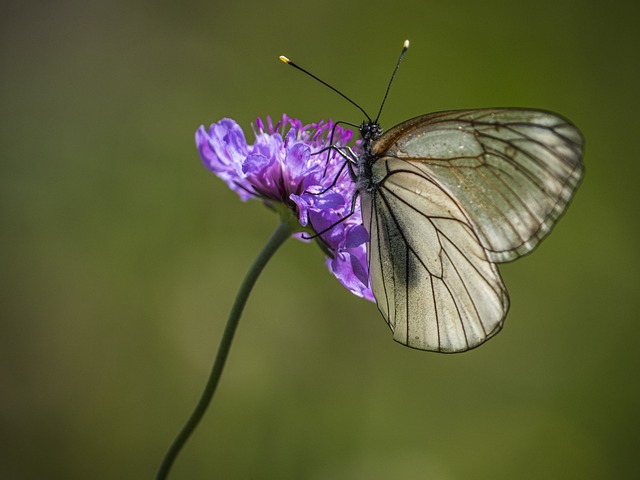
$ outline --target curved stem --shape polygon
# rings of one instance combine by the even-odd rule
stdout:
[[[286,222],[282,222],[272,235],[248,271],[239,289],[220,342],[213,366],[208,380],[200,399],[193,412],[173,442],[166,454],[159,469],[156,480],[165,480],[176,458],[204,415],[213,397],[225,364],[239,320],[249,295],[258,277],[269,260],[278,249],[292,235],[292,230]]]

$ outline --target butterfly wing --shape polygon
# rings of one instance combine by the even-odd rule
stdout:
[[[394,127],[373,145],[374,152],[389,157],[394,157],[415,165],[429,178],[435,179],[441,187],[456,199],[466,213],[490,259],[496,262],[510,261],[531,251],[548,233],[565,210],[582,177],[583,169],[582,161],[583,139],[578,129],[559,115],[547,111],[520,109],[484,109],[435,113],[413,119]]]
[[[386,172],[385,181],[372,195],[362,194],[363,219],[370,233],[369,254],[370,281],[379,309],[394,333],[394,340],[414,348],[443,352],[461,352],[479,345],[499,331],[509,306],[508,296],[495,264],[491,262],[459,205],[436,184],[426,179],[419,169],[397,159],[387,157],[377,161],[374,167],[374,176],[382,169]]]
[[[390,130],[372,146],[379,158],[373,166],[374,191],[362,195],[363,219],[370,233],[369,264],[371,284],[379,308],[394,333],[394,340],[415,348],[443,352],[461,352],[481,344],[500,330],[509,306],[508,296],[495,263],[511,260],[532,250],[549,231],[566,207],[581,177],[582,137],[576,128],[557,115],[540,111],[509,109],[493,109],[438,113],[407,121]]]

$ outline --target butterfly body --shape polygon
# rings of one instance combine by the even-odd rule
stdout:
[[[363,122],[359,129],[361,140],[360,148],[361,152],[355,160],[357,173],[352,173],[353,178],[357,183],[357,189],[360,194],[372,194],[376,186],[373,182],[372,171],[373,166],[379,157],[378,153],[372,150],[372,146],[379,138],[383,136],[383,130],[376,122]]]
[[[449,353],[466,351],[483,343],[501,329],[509,307],[509,298],[495,263],[513,260],[529,252],[546,236],[565,209],[582,176],[582,135],[572,124],[556,114],[547,111],[508,108],[441,112],[420,116],[402,123],[384,133],[375,121],[361,125],[361,152],[356,161],[355,175],[362,206],[363,222],[370,235],[368,254],[370,282],[378,307],[398,342],[414,348]]]

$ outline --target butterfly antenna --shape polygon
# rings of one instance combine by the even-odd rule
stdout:
[[[409,40],[405,40],[403,47],[394,70],[392,74],[389,82],[383,99],[378,113],[374,122],[376,124],[377,124],[389,93],[391,85],[398,70],[401,62],[410,44]]]
[[[279,59],[285,63],[301,71],[329,88],[341,96],[349,102],[360,110],[365,116],[371,123],[371,118],[364,110],[364,109],[344,94],[335,88],[319,78],[305,69],[296,64],[285,56],[280,56]]]

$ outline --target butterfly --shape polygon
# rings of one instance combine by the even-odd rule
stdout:
[[[462,352],[478,346],[496,334],[502,328],[509,306],[509,297],[496,264],[513,260],[532,251],[549,232],[567,207],[582,177],[583,138],[578,129],[559,115],[547,111],[511,108],[439,112],[422,116],[404,122],[382,134],[374,122],[361,126],[363,152],[357,159],[357,178],[364,224],[370,235],[368,254],[370,282],[378,307],[398,342],[414,348],[447,353]]]
[[[514,260],[532,251],[549,233],[568,205],[583,176],[583,135],[573,124],[558,114],[542,110],[514,108],[492,108],[438,112],[413,118],[383,132],[375,118],[359,125],[361,140],[359,155],[348,149],[352,175],[357,184],[364,225],[369,234],[368,259],[370,284],[379,310],[392,331],[394,340],[411,348],[446,353],[463,352],[479,346],[501,330],[509,308],[509,297],[496,264]],[[408,46],[406,41],[392,79]]]

